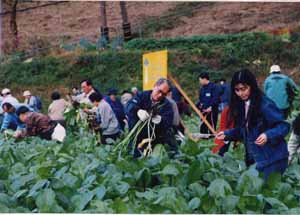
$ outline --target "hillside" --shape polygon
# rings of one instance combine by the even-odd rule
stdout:
[[[275,32],[279,29],[297,29],[300,25],[300,3],[253,3],[195,2],[189,3],[167,2],[127,2],[128,16],[132,26],[133,33],[139,37],[149,37],[153,36],[157,38],[166,37],[187,36],[211,34],[218,34],[254,31]],[[38,42],[45,46],[57,45],[63,41],[75,42],[84,37],[94,41],[99,35],[99,2],[65,2],[56,5],[34,9],[23,12],[17,14],[20,44],[21,48],[29,48]],[[122,34],[119,2],[107,2],[107,17],[108,25],[111,37]],[[9,31],[9,13],[3,17],[4,23],[4,50],[9,51],[11,47],[11,37]],[[26,8],[47,3],[48,2],[31,2],[19,3],[18,9]],[[4,11],[9,10],[5,6]]]

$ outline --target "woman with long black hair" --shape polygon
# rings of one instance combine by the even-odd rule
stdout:
[[[229,140],[234,141],[243,140],[246,152],[246,158],[245,158],[247,166],[256,163],[256,169],[264,174],[265,180],[273,172],[283,173],[287,167],[288,163],[288,154],[287,145],[284,138],[288,133],[290,128],[289,124],[284,121],[284,117],[280,110],[276,107],[275,103],[266,97],[259,88],[255,77],[248,69],[243,69],[234,73],[231,83],[231,98],[229,106],[229,117],[234,121],[234,128],[224,131],[218,133],[216,138],[222,140]]]

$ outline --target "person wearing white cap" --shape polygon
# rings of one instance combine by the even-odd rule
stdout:
[[[132,87],[131,90],[133,96],[137,95],[138,91],[139,92],[137,87]]]
[[[281,110],[285,117],[286,118],[288,117],[290,105],[289,99],[289,93],[288,91],[290,90],[294,92],[298,90],[298,88],[293,80],[286,75],[281,73],[281,70],[279,65],[272,65],[270,68],[270,74],[267,78],[264,83],[264,91],[265,95],[275,102],[276,106]]]
[[[19,102],[16,98],[11,95],[11,93],[10,89],[6,88],[4,88],[1,93],[3,97],[2,104],[7,103],[9,103],[13,105],[14,106],[19,104]],[[0,114],[3,114],[4,112],[2,108],[2,105],[0,108]]]
[[[41,109],[41,103],[37,97],[32,95],[30,91],[28,90],[27,90],[23,92],[23,95],[25,98],[24,104],[26,104],[36,112],[39,112]]]

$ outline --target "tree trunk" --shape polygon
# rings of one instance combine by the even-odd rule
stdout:
[[[107,25],[106,10],[106,2],[104,1],[100,1],[100,25],[101,37],[104,37],[108,42],[109,38],[109,33]]]
[[[122,24],[128,23],[128,19],[126,6],[126,2],[122,1],[120,1],[121,14],[122,18]]]
[[[128,19],[127,11],[126,6],[126,2],[124,1],[120,1],[121,14],[122,18],[122,24],[123,28],[124,40],[127,41],[131,39],[131,27],[129,22]]]
[[[15,51],[18,47],[19,43],[18,36],[17,17],[17,8],[18,0],[4,0],[4,4],[5,2],[8,6],[9,5],[11,11],[10,22],[10,28],[13,38],[13,50]]]

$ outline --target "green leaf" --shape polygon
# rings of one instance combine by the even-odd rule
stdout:
[[[142,168],[140,171],[136,172],[134,176],[136,181],[142,186],[148,186],[151,181],[151,172],[149,168]]]
[[[264,182],[263,183],[263,179],[259,178],[258,175],[258,171],[254,169],[250,169],[246,171],[245,171],[238,180],[237,186],[236,190],[237,190],[239,194],[247,195],[248,194],[258,194],[260,193]]]
[[[279,185],[281,182],[281,174],[276,172],[274,172],[270,174],[266,183],[269,189],[272,190],[273,190],[279,187]]]
[[[20,190],[14,194],[13,198],[16,199],[17,199],[25,195],[28,191],[28,189],[22,189],[24,190]]]
[[[265,198],[265,201],[269,204],[271,205],[271,209],[268,210],[268,213],[287,213],[288,209],[288,207],[283,203],[277,199],[269,197],[270,198]]]
[[[69,173],[67,173],[63,175],[62,179],[66,185],[72,188],[79,188],[79,179],[75,176]]]
[[[107,202],[106,202],[99,200],[92,200],[91,203],[90,202],[92,209],[93,207],[95,212],[93,213],[107,213],[111,214],[114,213],[113,209],[108,206]]]
[[[196,183],[191,184],[189,185],[189,189],[191,192],[192,196],[197,197],[201,198],[200,199],[207,193],[206,188],[201,185],[202,184]]]
[[[49,181],[45,179],[41,180],[39,180],[30,190],[28,195],[26,196],[29,197],[35,197],[37,195],[37,191],[41,189],[48,184],[49,184]]]
[[[7,168],[8,167],[2,166],[0,166],[0,172],[1,172],[0,176],[0,180],[4,180],[8,179],[9,172]]]
[[[233,213],[239,202],[239,197],[237,196],[231,195],[229,196],[228,196],[222,200],[222,209],[223,213],[231,213],[229,212]]]
[[[119,198],[116,198],[114,201],[113,205],[112,206],[113,210],[114,208],[114,213],[121,213],[125,214],[129,213],[128,210],[128,205]]]
[[[15,192],[17,191],[27,183],[35,179],[36,177],[36,175],[32,173],[27,175],[26,175],[16,178],[13,182],[11,186],[11,187]]]
[[[10,213],[10,211],[8,207],[1,203],[0,204],[0,209],[1,213]]]
[[[83,181],[82,186],[88,188],[89,188],[96,179],[96,175],[91,175],[89,176]]]
[[[219,197],[223,198],[232,193],[232,190],[229,184],[225,180],[221,179],[215,179],[209,186],[207,190],[209,191],[210,196],[215,197],[213,198],[217,198]]]
[[[152,153],[151,153],[150,157],[154,158],[158,158],[160,161],[167,157],[168,157],[168,155],[166,151],[164,146],[161,144],[157,144],[154,148]]]
[[[106,193],[106,189],[102,184],[101,186],[95,189],[94,190],[93,192],[95,193],[98,200],[102,200],[104,197]]]
[[[115,188],[116,190],[119,194],[119,195],[123,195],[127,193],[129,189],[129,187],[130,187],[128,183],[124,182],[123,183],[122,181],[118,183]]]
[[[11,197],[4,193],[0,193],[0,203],[9,207],[11,205],[12,201],[11,202]]]
[[[177,176],[179,173],[178,169],[172,164],[167,164],[169,165],[165,166],[161,173],[161,174],[166,175],[173,176]]]
[[[253,213],[262,213],[265,205],[264,197],[261,195],[256,195],[258,196],[252,195],[248,195],[246,196],[240,196],[240,199],[238,205],[239,210],[240,208],[241,213],[250,213],[250,211]]]
[[[140,198],[144,198],[149,201],[153,201],[156,197],[157,199],[157,194],[151,189],[148,190],[144,192],[140,192],[136,191],[135,193],[136,197]]]
[[[94,192],[87,192],[85,193],[76,195],[72,197],[71,201],[75,209],[75,212],[79,212],[82,211],[93,198],[95,194]]]
[[[194,197],[188,204],[188,206],[191,210],[195,210],[200,206],[201,202],[201,201],[198,197]]]
[[[37,207],[41,213],[59,213],[64,211],[57,203],[55,197],[55,192],[51,189],[44,189],[46,190],[42,190],[37,197],[36,202]]]
[[[61,177],[68,171],[69,167],[70,166],[65,166],[63,167],[59,170],[56,172],[54,176],[57,178],[60,178]]]
[[[205,170],[202,165],[198,161],[194,161],[190,166],[189,171],[188,169],[187,176],[188,184],[192,184],[191,183],[199,181],[202,177],[205,171]]]
[[[286,214],[300,214],[300,207],[295,208],[289,209],[288,213]]]

